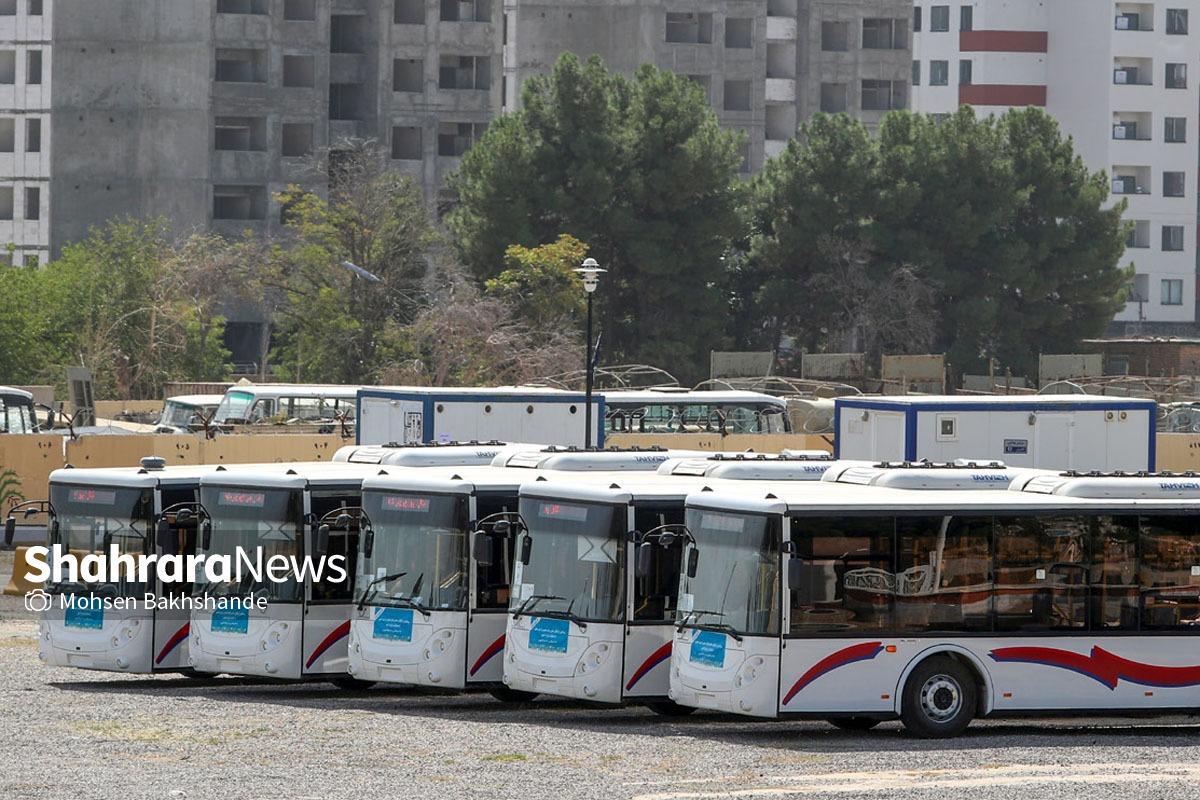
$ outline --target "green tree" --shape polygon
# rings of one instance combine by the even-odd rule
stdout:
[[[573,270],[581,264],[588,252],[587,245],[564,233],[555,242],[534,248],[512,245],[506,251],[504,257],[504,270],[497,277],[487,280],[485,286],[487,294],[507,302],[519,318],[538,329],[567,326],[576,327],[584,310],[585,300],[580,281]]]
[[[410,178],[387,168],[385,156],[374,142],[351,142],[329,155],[330,192],[327,199],[292,185],[278,197],[286,210],[291,239],[273,249],[259,278],[266,292],[281,295],[276,314],[278,348],[273,357],[282,375],[292,379],[319,382],[372,382],[391,356],[398,329],[413,320],[422,306],[431,250],[438,241],[418,185]],[[369,273],[370,277],[360,274],[348,264]]]
[[[21,267],[0,267],[0,380],[7,383],[20,384],[37,383],[45,378],[46,366],[59,358],[55,345],[45,333],[45,315],[40,296],[40,283],[43,276],[38,270]]]
[[[698,85],[684,77],[645,65],[631,79],[608,71],[596,56],[583,62],[570,53],[560,58],[549,75],[531,78],[522,89],[523,110],[499,119],[466,155],[450,182],[460,200],[446,220],[463,263],[480,279],[494,278],[504,267],[504,254],[511,243],[531,248],[551,241],[564,232],[588,243],[591,254],[609,271],[596,298],[607,358],[669,364],[689,378],[703,374],[710,349],[723,345],[725,307],[720,285],[726,254],[739,229],[737,171],[740,164],[740,135],[721,130]]]

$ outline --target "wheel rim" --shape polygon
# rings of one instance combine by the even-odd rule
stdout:
[[[960,711],[962,704],[962,692],[958,681],[949,675],[937,674],[929,678],[922,687],[920,694],[920,702],[923,711],[928,718],[936,722],[943,723],[953,719]]]

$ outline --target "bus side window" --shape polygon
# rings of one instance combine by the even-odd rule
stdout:
[[[171,526],[173,533],[177,536],[180,547],[178,554],[185,557],[196,554],[197,542],[197,524],[196,517],[192,516],[188,524]],[[198,490],[163,489],[161,501],[164,509],[180,503],[195,503],[198,499]],[[163,582],[162,587],[162,594],[168,597],[178,597],[190,595],[192,591],[192,584],[188,582]],[[153,551],[152,543],[149,551]]]
[[[332,581],[327,564],[320,580],[313,580],[311,596],[314,601],[350,602],[353,598],[358,542],[359,537],[357,521],[347,530],[330,529],[326,557],[343,556],[346,575],[342,581]],[[356,496],[322,496],[313,495],[311,502],[313,515],[318,521],[335,509],[357,505],[360,500]]]
[[[937,516],[933,517],[898,517],[897,524],[894,628],[901,630],[957,630],[990,631],[993,585],[991,579],[991,548],[993,520],[990,516],[980,518]]]
[[[877,631],[891,629],[897,578],[893,571],[893,548],[896,521],[894,517],[800,517],[791,519],[791,538],[800,563],[798,571],[799,584],[790,585],[790,634],[806,635],[822,632]]]
[[[1154,516],[1142,517],[1140,536],[1142,559],[1140,567],[1140,590],[1142,601],[1142,630],[1157,630],[1170,629],[1195,631],[1200,621],[1200,527],[1195,516]]]
[[[246,422],[254,424],[261,423],[272,416],[272,401],[265,399],[257,401],[248,415]]]
[[[997,630],[1087,629],[1087,604],[1089,569],[1088,546],[1096,518],[1084,516],[1047,516],[1043,517],[998,517],[995,557],[996,596],[994,605]]]
[[[512,557],[516,532],[497,542],[493,563],[489,565],[476,563],[476,583],[474,608],[479,609],[508,609],[510,593],[509,588],[512,574]],[[477,519],[483,519],[490,515],[502,512],[513,512],[517,510],[515,502],[507,503],[497,499],[481,497],[477,499]]]
[[[634,575],[633,620],[638,621],[669,621],[674,619],[681,566],[682,553],[685,542],[683,537],[677,537],[671,547],[661,547],[656,541],[648,545],[651,553],[651,568],[648,575]],[[646,532],[664,524],[682,524],[684,517],[682,510],[636,508],[635,513],[635,530]]]
[[[1091,603],[1090,612],[1092,630],[1137,630],[1139,602],[1138,521],[1136,517],[1100,517],[1097,521],[1092,547],[1092,558],[1090,570]]]

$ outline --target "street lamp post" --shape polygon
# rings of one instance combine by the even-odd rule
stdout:
[[[587,309],[586,328],[585,395],[585,447],[589,449],[592,445],[592,398],[594,383],[593,344],[593,295],[598,286],[600,275],[608,271],[600,267],[594,258],[587,258],[580,267],[574,270],[581,277],[586,296]]]

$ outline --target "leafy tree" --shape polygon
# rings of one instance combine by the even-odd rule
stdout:
[[[437,240],[419,188],[411,178],[386,168],[385,156],[374,142],[353,142],[329,155],[330,189],[328,199],[291,185],[280,197],[290,219],[287,224],[294,239],[273,249],[260,279],[264,289],[283,295],[276,315],[278,347],[274,357],[282,374],[290,378],[324,382],[371,382],[388,356],[398,328],[412,321],[422,306],[430,252]]]
[[[503,300],[513,308],[518,317],[539,329],[548,329],[555,326],[575,327],[584,310],[585,300],[580,281],[573,270],[579,267],[588,252],[587,245],[564,233],[553,243],[531,248],[513,244],[506,250],[504,258],[505,270],[485,284],[487,295]]]
[[[463,263],[480,279],[494,278],[502,269],[509,244],[532,247],[549,242],[565,232],[587,243],[592,254],[608,272],[596,297],[605,350],[615,359],[667,364],[690,378],[703,374],[710,349],[722,346],[725,308],[720,288],[724,257],[739,229],[736,173],[740,163],[740,135],[721,130],[699,86],[686,78],[645,64],[631,79],[608,71],[596,56],[585,61],[565,53],[549,75],[532,78],[523,86],[523,110],[499,119],[467,154],[450,182],[460,200],[446,220]]]
[[[32,384],[44,379],[46,366],[57,359],[56,343],[51,341],[45,332],[45,315],[39,295],[42,276],[37,270],[20,267],[0,267],[0,381],[15,384]]]

